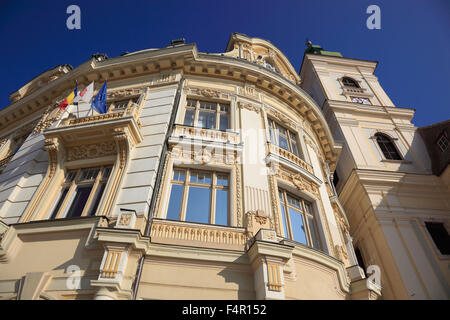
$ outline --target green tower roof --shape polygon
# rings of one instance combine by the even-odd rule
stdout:
[[[341,53],[340,52],[336,52],[326,51],[319,45],[308,44],[306,50],[305,49],[305,54],[308,53],[321,55],[328,56],[343,57]]]

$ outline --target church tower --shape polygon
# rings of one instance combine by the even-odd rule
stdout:
[[[444,233],[450,227],[450,197],[448,189],[441,177],[432,174],[430,158],[424,141],[411,121],[414,115],[414,109],[395,106],[380,84],[374,73],[378,62],[343,57],[341,53],[325,51],[321,47],[308,42],[299,74],[302,80],[301,87],[308,92],[321,108],[336,141],[344,142],[344,147],[334,174],[334,183],[349,220],[356,254],[360,264],[365,269],[370,265],[378,265],[381,270],[381,280],[384,299],[450,299],[450,268],[448,250],[448,244],[442,244],[436,235],[436,227]]]

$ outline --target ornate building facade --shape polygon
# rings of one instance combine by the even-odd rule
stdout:
[[[351,157],[345,137],[337,135],[337,125],[321,102],[320,83],[313,61],[322,55],[306,54],[300,76],[281,51],[268,41],[232,33],[225,53],[211,54],[198,52],[195,44],[174,41],[166,48],[139,51],[112,58],[98,54],[75,69],[67,65],[59,66],[40,75],[11,95],[12,104],[0,112],[0,299],[355,299],[406,298],[395,293],[395,278],[385,275],[397,261],[369,260],[367,255],[373,244],[360,239],[361,232],[355,229],[359,222],[359,196],[349,187],[345,190],[338,183],[339,198],[332,182],[336,165],[342,180],[352,181],[349,172],[342,169]],[[104,81],[108,82],[108,113],[98,114],[87,104],[71,105],[64,112],[56,107],[72,89],[76,80],[80,87],[94,81],[96,92]],[[378,264],[381,268],[382,290],[377,281],[377,268],[369,279],[357,262],[362,252],[365,264]],[[404,128],[412,112],[389,107],[389,111],[399,117]],[[448,281],[448,271],[440,269],[444,277]],[[371,70],[369,62],[360,69]],[[439,212],[448,215],[448,206]],[[362,98],[375,99],[372,93]]]
[[[450,127],[449,120],[429,127],[417,128],[411,122],[414,115],[414,109],[396,107],[387,95],[374,75],[377,62],[346,58],[339,53],[325,51],[319,46],[310,45],[304,56],[301,70],[302,86],[316,101],[321,108],[335,139],[345,143],[335,172],[334,179],[339,198],[346,212],[357,255],[362,266],[375,265],[380,266],[383,299],[450,299],[450,239],[448,232],[450,225],[449,159],[448,134]]]

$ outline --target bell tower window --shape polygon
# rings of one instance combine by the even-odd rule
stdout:
[[[379,146],[384,155],[384,157],[388,160],[402,160],[402,158],[397,150],[394,143],[392,139],[381,133],[376,133],[375,135],[377,143]]]
[[[343,79],[342,77],[342,81],[343,85],[347,87],[360,88],[359,84],[354,80],[348,77],[344,77]]]

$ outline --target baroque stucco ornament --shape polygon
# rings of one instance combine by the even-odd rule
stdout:
[[[70,147],[67,151],[67,160],[69,161],[85,159],[89,159],[107,156],[113,155],[117,153],[116,145],[114,141],[107,141],[109,142],[104,142],[96,144],[92,144]]]

